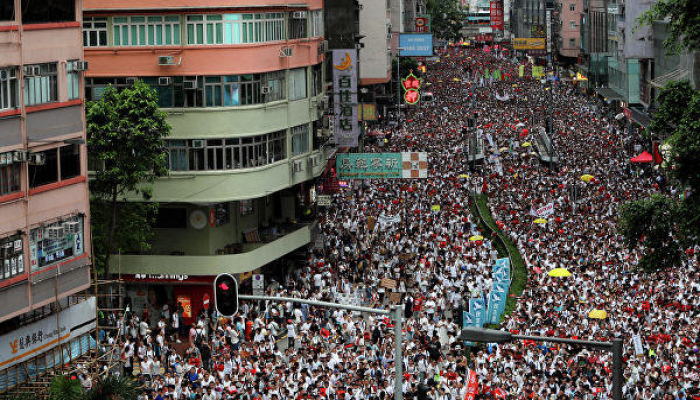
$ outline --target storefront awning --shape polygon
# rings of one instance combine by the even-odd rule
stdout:
[[[600,95],[609,100],[625,100],[625,98],[621,95],[612,89],[608,88],[595,88],[596,93]]]
[[[637,156],[630,159],[630,162],[635,163],[652,163],[653,161],[653,157],[649,152],[645,151],[643,152]]]

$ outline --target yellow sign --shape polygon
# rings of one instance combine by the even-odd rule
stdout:
[[[376,104],[372,103],[363,103],[358,105],[358,121],[376,121],[378,118],[377,113],[377,109]]]
[[[513,41],[513,48],[516,50],[545,50],[546,46],[546,38],[514,38]]]
[[[345,57],[342,58],[341,63],[340,65],[334,65],[334,67],[338,70],[343,71],[349,69],[352,64],[352,60],[351,56],[347,51]]]

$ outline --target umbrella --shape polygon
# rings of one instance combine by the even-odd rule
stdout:
[[[543,218],[540,218],[536,219],[532,222],[539,224],[543,224],[547,223],[547,220]]]
[[[464,178],[469,178],[469,175],[465,174],[461,174],[457,177]]]
[[[506,147],[502,147],[498,150],[501,152],[504,152],[508,150],[508,148]]]
[[[594,176],[593,176],[589,174],[585,174],[580,177],[580,179],[586,182],[589,182],[594,179]]]
[[[590,311],[588,315],[589,318],[598,319],[603,319],[607,318],[607,312],[603,310],[595,309],[591,311]]]
[[[456,82],[460,82],[460,79],[458,78],[453,78],[453,81]]]
[[[554,277],[566,277],[571,276],[571,273],[565,268],[555,268],[548,273],[549,276]]]
[[[522,143],[521,147],[527,147],[531,146],[531,143],[529,142],[525,142],[523,143]]]
[[[524,127],[525,125],[525,124],[521,122],[517,124],[516,123],[516,127]]]
[[[483,240],[483,236],[479,235],[474,235],[469,238],[470,241],[478,241]]]

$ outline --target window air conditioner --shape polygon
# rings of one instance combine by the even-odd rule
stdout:
[[[13,162],[27,162],[29,158],[29,154],[27,150],[17,150],[13,152]]]
[[[24,66],[24,75],[28,77],[39,76],[41,75],[41,68],[38,66]]]
[[[196,140],[192,140],[192,147],[195,148],[204,148],[205,142],[204,140],[200,139],[194,139]]]
[[[197,89],[197,80],[195,79],[191,79],[187,80],[187,79],[183,81],[183,88],[187,90],[193,90]]]
[[[295,19],[306,19],[307,17],[307,12],[305,11],[296,11],[292,13],[292,18]]]
[[[29,159],[28,161],[30,165],[38,165],[36,166],[44,165],[46,160],[46,157],[44,153],[34,153],[30,154]]]
[[[261,86],[261,94],[265,95],[270,94],[272,93],[273,89],[271,86]]]
[[[172,84],[172,78],[170,77],[159,77],[158,80],[158,85],[161,86],[168,86]]]
[[[76,221],[72,221],[64,223],[63,227],[66,234],[75,234],[79,233],[80,227],[80,223]]]
[[[176,65],[175,58],[174,56],[160,56],[158,57],[159,65],[162,66],[169,66]]]
[[[72,72],[73,71],[87,71],[88,69],[88,62],[86,61],[75,61],[71,63]]]
[[[295,161],[293,165],[293,172],[302,172],[304,169],[303,161]]]
[[[287,57],[291,57],[293,54],[293,49],[288,47],[280,49],[280,57],[282,58]]]
[[[328,42],[329,41],[325,40],[324,41],[320,43],[318,49],[318,53],[320,54],[324,53],[328,51]]]
[[[53,226],[44,229],[44,237],[48,238],[49,239],[59,239],[65,237],[65,231],[63,227],[61,226]]]

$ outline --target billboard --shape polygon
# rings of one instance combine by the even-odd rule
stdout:
[[[546,38],[514,38],[513,41],[513,48],[516,50],[545,50],[545,46]]]
[[[336,169],[338,180],[363,179],[397,179],[420,178],[427,178],[427,153],[423,152],[419,153],[406,152],[402,153],[344,153],[336,154]]]
[[[357,112],[357,49],[339,49],[333,51],[333,60],[334,120],[334,134],[335,142],[338,147],[356,147],[358,144],[359,128]]]
[[[495,30],[499,30],[504,31],[504,6],[502,0],[491,0],[490,3],[490,27]]]
[[[399,39],[399,47],[403,49],[399,51],[399,57],[429,57],[433,56],[433,35],[431,34],[421,33],[423,34],[400,34]]]

